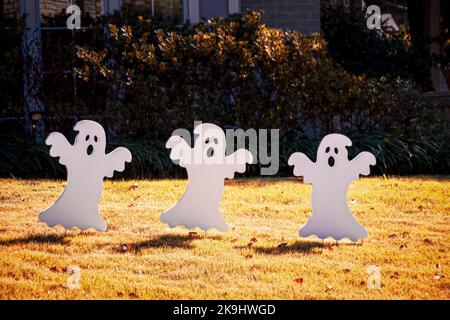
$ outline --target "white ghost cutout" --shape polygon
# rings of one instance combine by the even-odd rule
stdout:
[[[161,215],[160,219],[163,223],[167,223],[170,227],[183,226],[190,229],[197,227],[205,231],[214,228],[225,233],[228,227],[220,212],[219,207],[224,188],[224,178],[233,179],[235,172],[243,173],[246,169],[246,163],[253,163],[253,156],[248,150],[240,149],[230,155],[225,156],[226,144],[225,134],[221,128],[213,124],[203,123],[194,128],[194,134],[198,135],[192,149],[182,137],[175,135],[169,138],[166,144],[167,148],[171,149],[170,158],[177,161],[180,166],[186,168],[188,176],[188,186],[182,197],[176,204]]]
[[[105,132],[102,126],[96,122],[88,120],[84,120],[77,123],[74,127],[74,131],[78,131],[74,144],[70,144],[62,133],[54,132],[46,138],[46,144],[51,146],[49,154],[53,157],[59,157],[59,162],[67,167],[67,183],[64,191],[55,203],[41,213],[38,218],[52,227],[60,224],[66,228],[78,227],[82,230],[91,228],[101,231],[106,231],[107,227],[99,212],[98,203],[101,195],[104,177],[113,177],[114,171],[123,172],[126,162],[131,162],[132,156],[129,150],[123,147],[116,148],[110,154],[105,154],[106,140]]]
[[[351,182],[359,179],[359,175],[370,175],[370,165],[376,165],[375,156],[368,152],[359,153],[353,160],[348,160],[348,153],[346,147],[351,146],[352,142],[348,137],[340,134],[329,134],[322,139],[318,149],[316,162],[312,162],[304,153],[293,153],[287,163],[294,166],[294,176],[304,176],[304,182],[312,184],[312,204],[313,212],[308,222],[299,231],[300,236],[305,237],[315,235],[323,240],[329,237],[339,240],[346,237],[355,242],[367,236],[367,231],[359,224],[350,211],[347,204],[347,191]]]

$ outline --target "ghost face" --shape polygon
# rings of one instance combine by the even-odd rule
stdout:
[[[195,128],[194,133],[198,135],[194,147],[194,153],[201,155],[202,163],[210,164],[214,163],[216,164],[223,163],[225,155],[225,136],[223,130],[219,127],[215,125],[211,124],[201,124]]]
[[[93,121],[86,120],[78,122],[75,126],[74,130],[79,132],[75,140],[74,147],[78,149],[79,154],[83,156],[83,157],[94,158],[105,154],[106,140],[105,133],[103,127]]]
[[[342,165],[348,162],[348,152],[346,148],[347,146],[351,146],[351,140],[345,136],[338,134],[331,134],[324,137],[321,142],[318,149],[317,156],[317,162],[324,166],[331,168],[337,168]]]

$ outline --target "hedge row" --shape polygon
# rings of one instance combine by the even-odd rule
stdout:
[[[194,120],[214,122],[225,128],[279,128],[282,136],[287,135],[316,138],[330,132],[357,133],[403,130],[410,120],[420,118],[414,125],[425,127],[432,124],[427,118],[432,110],[422,102],[413,82],[396,78],[367,78],[347,72],[333,61],[329,54],[326,41],[318,34],[308,38],[295,31],[285,31],[269,28],[262,24],[260,14],[254,12],[244,16],[234,16],[229,19],[215,19],[195,25],[188,25],[180,30],[162,30],[149,19],[140,18],[128,21],[121,15],[102,22],[107,29],[107,40],[104,46],[88,46],[78,47],[78,56],[80,60],[79,76],[103,98],[104,103],[90,107],[79,112],[102,113],[117,136],[138,137],[165,137],[175,128],[192,126]]]
[[[131,148],[135,159],[122,177],[155,177],[178,176],[184,172],[171,163],[164,145],[173,130],[180,128],[192,128],[194,121],[213,122],[224,128],[280,129],[281,148],[280,175],[291,173],[285,162],[290,151],[303,151],[315,159],[315,148],[323,135],[333,132],[343,133],[354,139],[355,151],[366,149],[375,153],[378,159],[377,173],[450,173],[448,131],[444,125],[432,117],[433,109],[424,103],[414,82],[400,77],[354,74],[340,66],[330,55],[327,41],[320,34],[307,37],[297,32],[267,28],[263,23],[259,13],[252,12],[244,16],[236,15],[226,19],[214,19],[180,27],[163,27],[150,19],[125,14],[88,20],[91,29],[72,38],[59,33],[44,40],[44,51],[58,51],[62,58],[51,60],[53,78],[46,76],[45,91],[47,130],[69,133],[76,119],[88,118],[101,122],[106,128],[111,145],[123,144]],[[0,138],[0,175],[27,177],[63,177],[64,170],[53,160],[49,160],[47,147],[35,145],[23,138]],[[72,82],[66,66],[73,57],[77,72],[76,93],[67,89]],[[252,166],[249,174],[258,174],[257,166]]]

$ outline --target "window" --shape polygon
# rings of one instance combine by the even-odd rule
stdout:
[[[80,7],[82,14],[88,14],[94,16],[102,12],[103,0],[40,0],[40,9],[41,17],[49,16],[53,16],[61,13],[62,11],[65,15],[65,11],[67,7],[73,4],[77,5]]]
[[[181,24],[185,21],[184,9],[185,5],[183,4],[187,1],[181,0],[123,0],[123,5],[124,9],[130,10],[135,12],[141,15],[145,15],[152,16],[167,24]]]

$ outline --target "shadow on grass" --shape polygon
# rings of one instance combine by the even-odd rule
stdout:
[[[181,248],[188,249],[192,248],[192,240],[220,240],[223,238],[220,236],[206,236],[187,234],[189,235],[171,234],[164,234],[162,235],[158,235],[149,240],[139,242],[132,244],[133,249],[137,252],[145,249],[152,248]]]
[[[290,244],[286,243],[271,247],[253,246],[251,248],[255,253],[269,255],[280,255],[293,253],[314,254],[319,254],[325,249],[333,250],[333,248],[337,248],[341,246],[360,246],[360,243],[341,243],[343,242],[335,243],[326,243],[319,241],[302,241],[300,240]],[[238,247],[242,249],[248,248],[247,246]]]
[[[70,242],[66,235],[46,234],[40,234],[38,235],[31,235],[27,237],[19,238],[4,240],[0,240],[0,246],[5,246],[25,244],[32,244],[30,243],[39,244],[65,244]]]
[[[311,242],[297,241],[290,244],[282,244],[275,246],[264,247],[260,246],[253,246],[251,249],[255,251],[255,253],[259,254],[272,255],[280,255],[292,253],[302,253],[307,254],[320,253],[320,251],[316,251],[317,248],[322,249],[326,246],[321,242]],[[245,245],[241,248],[247,248]]]

